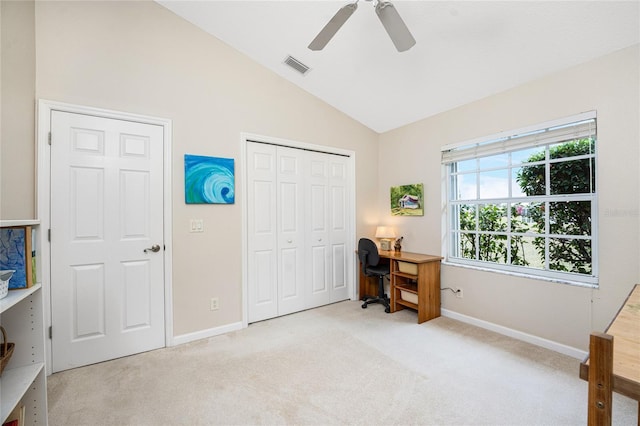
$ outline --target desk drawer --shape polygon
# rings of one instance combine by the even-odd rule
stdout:
[[[415,304],[417,305],[418,303],[418,295],[404,290],[400,290],[401,295],[401,299]]]
[[[415,275],[419,274],[418,273],[418,265],[414,263],[405,262],[401,261],[397,261],[399,271],[405,273]]]

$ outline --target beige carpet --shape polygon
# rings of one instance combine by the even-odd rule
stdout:
[[[587,384],[578,377],[579,361],[563,355],[443,317],[418,325],[416,313],[409,310],[387,315],[379,305],[362,310],[359,302],[344,302],[255,324],[243,330],[177,347],[159,350],[52,375],[48,380],[49,404],[49,424],[54,425],[203,425],[207,424],[242,425],[347,425],[586,425]],[[614,394],[613,420],[615,425],[636,425],[637,402]]]

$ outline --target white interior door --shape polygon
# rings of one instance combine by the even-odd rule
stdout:
[[[329,186],[329,229],[331,275],[330,286],[330,302],[335,302],[347,299],[349,295],[348,278],[348,256],[352,255],[349,249],[349,237],[348,215],[349,209],[348,196],[349,192],[347,158],[343,156],[330,155],[328,160]]]
[[[248,267],[247,271],[248,291],[248,322],[254,322],[278,316],[278,259],[277,255],[276,184],[277,176],[276,167],[277,159],[276,146],[256,143],[247,143],[247,170],[248,236]]]
[[[292,148],[282,147],[277,147],[277,184],[278,250],[278,314],[283,315],[302,310],[308,307],[305,301],[304,265],[305,261],[305,234],[304,230],[305,218],[304,200],[305,164],[306,152]]]
[[[305,271],[308,302],[310,306],[320,306],[331,302],[331,276],[332,272],[331,263],[330,219],[329,200],[329,154],[313,154],[309,160],[308,175],[305,194],[306,201],[307,219],[306,229],[307,239],[307,258]]]
[[[306,191],[306,211],[307,247],[306,282],[308,306],[313,307],[344,300],[349,297],[347,273],[348,239],[348,208],[347,195],[348,191],[347,158],[343,156],[313,152],[309,157]]]
[[[165,339],[164,308],[163,167],[163,130],[160,126],[72,113],[51,111],[51,265],[52,355],[54,372],[163,347]]]
[[[349,204],[349,192],[348,157],[258,142],[248,142],[246,162],[247,174],[247,240],[248,253],[247,265],[248,323],[254,322],[350,298],[348,278],[350,249]]]

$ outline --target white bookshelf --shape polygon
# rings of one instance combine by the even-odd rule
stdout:
[[[7,366],[0,377],[0,424],[4,422],[13,409],[20,403],[24,404],[26,408],[25,425],[47,425],[47,405],[46,386],[44,312],[42,285],[38,283],[28,289],[10,290],[8,295],[0,301],[0,324],[6,329],[8,341],[15,344],[14,352]],[[35,240],[35,249],[37,254],[40,245],[39,220],[1,220],[0,227],[31,226],[36,235]],[[40,270],[38,266],[36,276],[40,278]]]

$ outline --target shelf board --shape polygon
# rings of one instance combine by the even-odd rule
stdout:
[[[0,227],[5,227],[26,226],[30,226],[39,225],[40,221],[36,219],[37,220],[0,220]]]
[[[9,290],[8,295],[2,299],[0,299],[0,314],[1,314],[9,309],[13,306],[32,294],[41,288],[41,284],[37,283],[31,287],[26,289]]]
[[[0,393],[2,396],[2,400],[0,404],[0,418],[3,422],[17,404],[22,398],[38,375],[44,368],[44,363],[37,363],[23,367],[5,369],[0,378]]]
[[[418,310],[418,305],[402,299],[396,299],[395,303],[401,305],[408,307],[415,310]]]
[[[418,279],[418,275],[411,274],[398,271],[395,271],[391,273],[396,276],[402,277],[413,280],[417,280]]]
[[[406,291],[411,293],[418,294],[418,292],[417,285],[403,284],[395,284],[395,287],[398,289]]]

